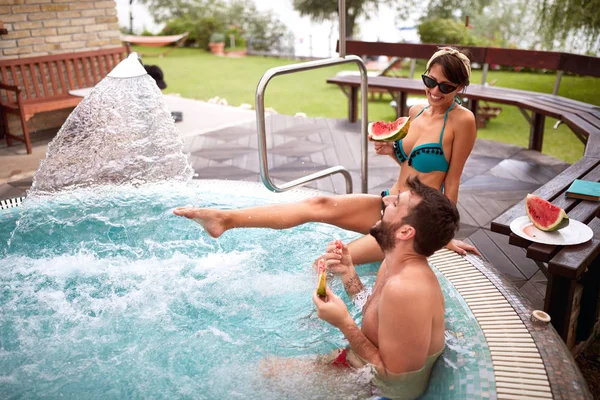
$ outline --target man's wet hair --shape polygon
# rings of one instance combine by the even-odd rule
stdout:
[[[422,183],[418,177],[408,178],[406,185],[408,189],[413,193],[421,198],[420,202],[416,205],[412,207],[409,206],[408,214],[402,220],[401,224],[407,224],[415,228],[414,246],[414,250],[421,255],[428,257],[449,243],[453,238],[456,232],[459,228],[459,213],[454,203],[438,190],[435,189]]]

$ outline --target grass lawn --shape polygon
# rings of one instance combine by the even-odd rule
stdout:
[[[258,57],[231,58],[214,56],[206,51],[185,48],[176,49],[163,58],[143,56],[144,64],[159,65],[163,70],[168,87],[163,93],[178,93],[184,97],[205,100],[218,96],[227,100],[230,105],[237,106],[245,102],[254,105],[256,86],[267,69],[299,62],[294,60]],[[279,113],[293,115],[297,112],[304,112],[310,117],[347,118],[347,101],[345,95],[334,85],[327,84],[326,79],[343,70],[358,70],[354,63],[281,76],[272,79],[267,88],[265,98],[265,106],[274,108]],[[498,117],[491,120],[486,128],[478,130],[478,137],[527,147],[529,139],[529,124],[515,106],[499,105],[504,109]],[[582,157],[584,146],[563,123],[557,130],[553,130],[554,119],[546,117],[546,128],[543,146],[544,153],[571,163]],[[497,86],[552,93],[556,74],[536,74],[519,72],[489,71],[487,82],[495,81]],[[563,76],[559,95],[600,106],[600,78]],[[369,102],[369,120],[391,120],[395,118],[394,110],[389,105],[392,97],[384,95],[382,100]],[[154,48],[143,48],[134,46],[134,50],[147,54],[163,50]],[[481,81],[481,71],[473,71],[472,82],[477,83]]]

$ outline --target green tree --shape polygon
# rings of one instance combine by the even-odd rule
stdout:
[[[469,22],[473,26],[472,33],[480,44],[529,48],[560,49],[578,52],[600,52],[600,4],[600,0],[479,0],[472,1],[461,0],[430,0],[426,7],[424,20],[432,18],[459,18],[464,21],[465,16],[469,16]]]
[[[596,53],[600,52],[600,0],[541,0],[540,15],[540,33],[543,38],[545,47],[549,48],[553,48],[557,46],[565,48],[571,41],[576,46],[579,39],[587,50]]]
[[[268,50],[280,41],[282,37],[288,34],[288,28],[270,11],[262,12],[258,10],[253,0],[231,0],[222,17],[226,25],[230,27],[236,27],[245,38],[252,39],[254,50]]]
[[[478,0],[474,1],[464,0],[430,0],[428,4],[426,14],[424,19],[439,18],[446,19],[450,19],[458,17],[463,17],[467,15],[472,15],[476,13],[481,13],[485,7],[489,6],[494,0]]]
[[[437,18],[432,18],[424,21],[418,26],[418,33],[422,42],[425,43],[447,44],[470,45],[475,44],[475,41],[467,27],[462,23],[453,19]]]
[[[147,5],[156,22],[167,22],[163,34],[177,34],[185,32],[191,33],[185,44],[207,49],[209,40],[212,33],[232,34],[236,37],[236,45],[245,44],[245,38],[252,38],[255,50],[268,50],[277,43],[288,33],[287,27],[278,20],[271,11],[265,12],[259,11],[253,0],[138,0]]]
[[[338,18],[338,0],[293,0],[293,6],[303,16],[307,16],[316,21],[332,20]],[[345,15],[346,25],[345,29],[346,37],[352,37],[355,30],[356,19],[360,16],[368,18],[370,14],[376,12],[379,5],[388,4],[395,4],[396,2],[392,0],[346,0],[346,6]],[[415,0],[409,0],[410,3]]]
[[[503,0],[492,2],[481,9],[465,9],[464,13],[469,16],[469,22],[472,36],[475,37],[476,45],[504,47],[514,47],[531,48],[536,46],[539,40],[536,30],[531,28],[536,25],[536,17],[537,9],[535,4],[530,0]]]
[[[186,46],[198,47],[207,50],[209,49],[209,39],[212,34],[216,32],[224,32],[225,28],[223,22],[213,17],[203,17],[194,19],[184,16],[185,17],[175,18],[167,21],[166,25],[162,32],[165,35],[172,35],[181,34],[185,32],[189,33],[185,43]]]
[[[157,23],[165,22],[172,19],[183,18],[196,19],[213,16],[216,14],[223,13],[227,6],[225,2],[221,0],[137,0],[139,3],[147,5],[150,13]]]

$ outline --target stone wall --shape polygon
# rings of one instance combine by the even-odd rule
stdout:
[[[0,36],[0,59],[20,58],[44,55],[93,50],[122,46],[117,15],[115,0],[0,0],[0,19],[8,33]],[[72,109],[65,109],[57,111],[37,114],[27,122],[30,132],[60,127]],[[11,132],[19,134],[22,130],[17,116],[9,115],[9,128]],[[0,122],[0,138],[3,138],[3,128]],[[18,148],[25,147],[20,142],[14,142]],[[35,140],[34,134],[30,137]]]
[[[8,30],[8,34],[0,36],[0,58],[17,58],[60,53],[77,51],[94,50],[102,48],[116,47],[121,45],[116,6],[115,0],[0,0],[0,19],[4,24],[4,28]]]

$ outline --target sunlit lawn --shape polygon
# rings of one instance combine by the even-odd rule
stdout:
[[[142,58],[145,64],[159,65],[163,70],[168,87],[163,93],[178,93],[184,97],[205,100],[218,96],[227,100],[230,105],[237,106],[245,102],[254,105],[256,87],[261,77],[270,68],[296,63],[300,61],[250,56],[242,58],[218,57],[201,50],[189,49],[176,49],[163,58],[146,55]],[[265,106],[273,108],[280,113],[293,115],[297,112],[304,112],[310,117],[347,118],[347,98],[335,85],[326,84],[326,79],[343,70],[358,70],[354,63],[334,67],[275,77],[268,85],[265,97]],[[486,128],[478,130],[478,137],[527,147],[529,139],[529,124],[516,107],[500,105],[503,109],[499,117],[491,120]],[[582,156],[584,146],[564,124],[554,131],[553,126],[556,120],[547,117],[543,149],[544,153],[571,163],[575,162]],[[551,93],[555,82],[556,74],[538,74],[518,72],[489,71],[487,82],[495,81],[497,86]],[[559,95],[600,106],[600,78],[563,76]],[[389,104],[391,96],[383,96],[382,100],[369,103],[369,120],[394,119],[394,111]],[[474,71],[471,81],[478,84],[481,80],[481,71]],[[149,54],[157,49],[137,47],[138,51]]]

